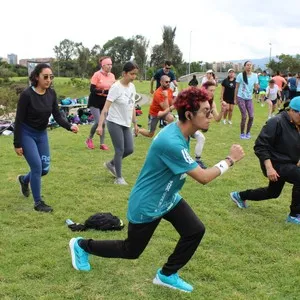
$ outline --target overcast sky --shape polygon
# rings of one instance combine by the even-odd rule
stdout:
[[[54,57],[53,47],[66,38],[76,42],[82,42],[85,47],[92,48],[96,43],[101,46],[110,39],[120,35],[127,38],[137,34],[143,35],[150,40],[150,47],[162,42],[162,29],[165,24],[177,28],[175,40],[182,52],[185,61],[218,61],[249,58],[269,57],[270,43],[272,44],[272,55],[300,53],[300,17],[300,0],[271,1],[255,0],[250,1],[240,0],[188,0],[184,1],[130,0],[114,0],[110,1],[96,0],[53,0],[49,1],[37,0],[1,0],[0,5],[1,14],[0,21],[0,57],[7,57],[8,52],[18,54],[18,58]]]

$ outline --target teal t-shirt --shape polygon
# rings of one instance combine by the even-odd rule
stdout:
[[[182,197],[178,193],[184,184],[186,176],[186,172],[196,168],[198,165],[189,154],[189,142],[184,137],[176,122],[174,122],[164,128],[153,140],[145,160],[144,164],[130,195],[127,216],[128,220],[132,223],[148,223],[162,216],[175,207]]]
[[[252,100],[252,95],[255,83],[256,84],[258,84],[258,77],[256,73],[252,73],[250,74],[252,75],[248,76],[248,84],[245,83],[243,79],[243,74],[241,73],[239,73],[236,79],[236,82],[240,84],[239,85],[237,96],[244,99],[245,100]]]
[[[261,89],[265,89],[265,91],[268,86],[268,82],[269,84],[270,77],[266,75],[267,76],[261,75],[258,77],[260,88]]]

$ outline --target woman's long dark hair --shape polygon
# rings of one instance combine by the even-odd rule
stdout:
[[[44,63],[41,63],[37,65],[36,66],[32,72],[31,73],[29,77],[30,82],[33,87],[36,87],[38,83],[38,80],[35,78],[39,77],[39,76],[42,71],[42,70],[47,68],[52,70],[52,69],[48,64]]]
[[[242,74],[243,74],[243,81],[247,84],[248,84],[248,80],[246,71],[244,70]],[[248,62],[249,62],[251,61],[246,61],[244,64],[244,68]]]

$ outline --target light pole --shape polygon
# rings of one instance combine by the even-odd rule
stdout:
[[[191,43],[192,31],[190,31],[189,47],[189,63],[188,70],[188,74],[190,74],[191,59]]]
[[[270,48],[269,59],[269,64],[271,62],[271,58],[272,48],[272,43],[269,43]]]

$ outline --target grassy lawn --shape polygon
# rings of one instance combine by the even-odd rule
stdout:
[[[75,271],[72,267],[68,247],[69,239],[75,236],[99,239],[125,239],[126,229],[119,232],[109,232],[89,231],[75,234],[66,227],[65,220],[69,218],[80,223],[95,212],[111,212],[127,222],[126,217],[128,195],[141,168],[151,140],[140,136],[135,139],[135,153],[123,161],[123,174],[129,186],[114,186],[112,177],[103,167],[103,163],[113,156],[113,148],[108,133],[107,142],[111,151],[87,150],[84,145],[90,126],[80,126],[80,132],[76,135],[59,128],[49,132],[52,162],[50,173],[42,179],[42,193],[46,202],[55,208],[53,214],[42,214],[34,211],[32,197],[28,199],[21,196],[16,181],[16,175],[25,173],[28,169],[25,159],[17,157],[12,148],[12,136],[0,136],[0,163],[1,167],[0,212],[0,299],[118,299],[122,300],[195,299],[299,299],[300,270],[299,245],[299,227],[285,223],[291,196],[291,185],[286,185],[279,199],[260,202],[250,202],[247,210],[239,210],[229,198],[229,191],[265,186],[268,182],[261,173],[258,161],[253,152],[254,141],[266,119],[267,108],[255,103],[255,116],[252,140],[239,140],[239,127],[240,113],[236,107],[232,126],[214,123],[206,134],[206,142],[203,155],[204,162],[211,166],[225,157],[232,143],[241,143],[245,150],[246,157],[225,174],[204,187],[189,178],[181,193],[206,226],[206,233],[201,244],[191,261],[179,273],[194,286],[194,293],[188,294],[153,285],[152,280],[158,267],[162,265],[175,247],[178,235],[168,222],[162,221],[145,251],[138,260],[107,259],[96,257],[90,259],[92,269],[89,273]],[[88,95],[88,90],[76,90],[56,79],[56,93],[74,97]],[[149,93],[149,82],[136,82],[138,92]],[[148,106],[143,106],[143,114],[137,121],[145,127],[147,123]],[[193,154],[195,141],[191,140],[191,150]],[[219,104],[219,87],[215,100]],[[97,136],[94,144],[99,145]]]

